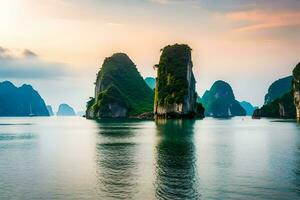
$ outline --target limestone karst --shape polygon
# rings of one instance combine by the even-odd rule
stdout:
[[[17,87],[12,83],[8,81],[0,82],[0,116],[49,116],[49,113],[47,109],[44,101],[37,91],[30,85],[25,84],[20,87]]]
[[[284,94],[278,97],[269,103],[268,103],[264,105],[259,109],[255,110],[254,115],[253,113],[253,118],[267,117],[272,118],[283,118],[292,119],[299,118],[299,107],[300,109],[299,102],[300,98],[299,95],[299,91],[300,69],[300,63],[294,68],[293,73],[292,80],[290,80],[287,76],[288,81],[292,81],[290,83],[290,89]]]
[[[264,104],[268,104],[275,100],[276,99],[282,97],[282,96],[292,90],[292,84],[293,76],[289,76],[287,77],[286,77],[279,79],[272,83],[268,90],[268,92],[265,96],[265,99]]]
[[[58,109],[57,116],[75,116],[76,114],[73,108],[67,104],[65,103],[61,104],[60,104]]]
[[[300,119],[300,63],[298,63],[298,65],[294,68],[293,73],[293,90],[294,98],[294,102],[296,109],[296,115],[298,122]]]
[[[210,89],[210,90],[206,91],[201,99],[201,103],[202,102],[205,109],[205,116],[209,116],[219,118],[224,118],[236,116],[243,116],[247,115],[245,110],[235,98],[233,91],[231,87],[227,82],[220,80],[214,83]]]
[[[157,69],[157,75],[155,92],[154,107],[154,113],[156,117],[175,118],[189,117],[193,117],[198,114],[202,116],[203,114],[203,110],[201,104],[197,104],[197,94],[195,90],[196,81],[193,72],[193,66],[191,54],[191,49],[188,45],[182,44],[176,44],[174,45],[169,45],[163,48],[161,53],[160,60],[158,65],[156,65]]]
[[[91,119],[106,118],[113,118],[136,117],[145,113],[153,113],[153,104],[154,92],[147,85],[138,71],[135,65],[127,55],[123,53],[116,53],[105,59],[96,79],[95,88],[95,95],[87,104],[86,117]]]

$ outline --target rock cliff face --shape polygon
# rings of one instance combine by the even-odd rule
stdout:
[[[269,118],[278,118],[295,119],[296,113],[296,111],[295,106],[293,102],[294,98],[292,90],[281,97],[276,99],[270,103],[263,106],[259,109],[255,110],[254,114],[253,115],[254,118],[266,117]]]
[[[294,102],[296,109],[296,115],[298,122],[300,119],[300,63],[298,63],[298,65],[294,68],[293,73],[293,90],[294,98]]]
[[[59,107],[57,114],[57,116],[75,116],[76,114],[73,108],[67,104],[60,104]]]
[[[288,92],[277,98],[271,102],[262,106],[262,108],[256,110],[253,115],[253,118],[267,117],[272,118],[283,118],[292,119],[299,118],[299,111],[300,107],[299,104],[300,100],[299,91],[300,69],[300,64],[299,64],[293,69],[292,85]],[[290,80],[288,77],[285,79],[288,79],[286,85],[287,85],[287,87]]]
[[[38,92],[33,89],[32,86],[24,84],[20,87],[17,87],[8,81],[0,83],[0,116],[49,116],[49,113],[47,109],[44,101],[41,97]]]
[[[205,110],[205,116],[208,116],[220,118],[225,118],[235,116],[244,116],[246,115],[246,111],[244,109],[240,104],[235,98],[233,91],[230,85],[227,83],[223,81],[219,80],[214,83],[210,90],[205,92],[201,100],[204,106]]]
[[[285,94],[291,91],[292,87],[293,76],[289,76],[278,80],[271,84],[271,85],[268,90],[268,92],[265,96],[265,103],[263,104],[268,104],[275,100],[276,99],[281,97]]]
[[[197,113],[197,94],[195,90],[195,85],[196,83],[192,69],[193,66],[191,56],[191,48],[187,45],[181,44],[176,44],[171,46],[167,46],[163,48],[159,63],[157,66],[158,70],[155,93],[154,108],[154,112],[156,117],[176,118],[187,117],[193,117]]]
[[[90,99],[87,105],[86,117],[91,119],[104,118],[120,118],[136,116],[149,112],[153,113],[153,103],[154,93],[147,85],[137,70],[135,65],[125,53],[117,53],[105,59],[103,64],[97,76],[95,90],[95,97]]]

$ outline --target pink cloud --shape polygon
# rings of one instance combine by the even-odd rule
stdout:
[[[240,22],[247,22],[248,24],[242,27],[235,29],[237,31],[253,31],[263,29],[279,28],[284,27],[295,27],[300,26],[300,12],[298,11],[281,11],[273,12],[267,11],[269,12],[261,11],[244,11],[240,12],[233,12],[226,14],[226,18],[233,21]]]

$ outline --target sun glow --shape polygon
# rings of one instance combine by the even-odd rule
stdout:
[[[19,0],[2,0],[4,1],[0,1],[0,21],[2,25],[5,24],[9,26],[13,21],[17,18],[20,11],[21,5],[21,1]]]

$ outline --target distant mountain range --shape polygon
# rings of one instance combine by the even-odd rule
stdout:
[[[8,81],[0,82],[0,116],[49,116],[48,110],[44,101],[37,91],[33,89],[32,85],[27,85],[25,84],[20,87],[17,87],[12,83]]]

